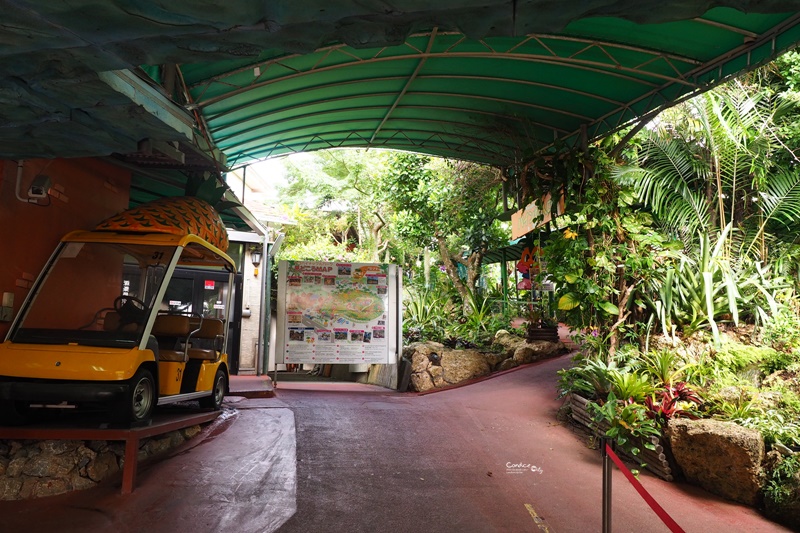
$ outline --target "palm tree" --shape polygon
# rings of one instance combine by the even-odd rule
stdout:
[[[673,324],[690,331],[699,327],[709,327],[718,339],[717,319],[729,319],[736,323],[741,312],[751,319],[763,320],[777,311],[776,296],[787,288],[786,279],[793,279],[798,266],[797,224],[800,219],[800,163],[782,139],[778,125],[787,113],[797,114],[796,108],[777,93],[756,83],[755,76],[748,82],[737,81],[697,97],[659,116],[655,125],[640,134],[638,164],[617,169],[616,178],[635,187],[641,200],[652,212],[657,222],[669,233],[682,241],[684,250],[666,278],[654,281],[651,307],[666,333]]]
[[[715,234],[730,224],[735,231],[730,232],[726,249],[728,257],[746,257],[766,264],[788,250],[787,244],[794,244],[796,237],[795,225],[800,219],[800,174],[796,167],[776,168],[776,154],[788,152],[794,158],[777,133],[775,121],[789,110],[788,104],[761,87],[736,82],[697,97],[659,116],[657,125],[642,133],[638,165],[619,168],[617,178],[635,186],[642,201],[649,206],[658,221],[668,232],[681,238],[688,248],[697,233]]]

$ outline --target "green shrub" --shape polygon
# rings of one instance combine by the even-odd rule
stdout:
[[[744,419],[751,419],[755,417],[759,411],[753,399],[749,400],[741,399],[737,401],[725,401],[713,402],[711,411],[723,419],[731,421],[740,421]]]
[[[605,437],[613,440],[616,445],[627,451],[632,455],[638,455],[641,449],[637,446],[641,445],[654,451],[655,447],[649,440],[653,435],[660,438],[661,434],[654,420],[649,417],[644,406],[636,403],[619,401],[612,391],[602,405],[594,402],[587,403],[587,409],[595,424],[600,428],[605,423],[610,427],[605,432]]]
[[[787,353],[791,353],[800,348],[800,317],[789,308],[782,308],[780,312],[772,316],[764,325],[764,341],[770,345],[776,350]]]
[[[763,491],[767,504],[772,504],[778,507],[789,503],[800,488],[800,482],[797,477],[800,470],[800,455],[795,455],[783,458],[767,475],[767,479]]]
[[[769,347],[740,344],[742,343],[726,343],[721,346],[714,357],[716,367],[726,369],[734,373],[743,371],[750,367],[758,366],[762,362],[767,359],[774,357],[777,351]]]
[[[800,446],[800,425],[794,421],[785,413],[771,409],[761,413],[753,413],[753,416],[745,417],[737,417],[732,420],[742,426],[758,430],[762,435],[766,444],[770,446],[778,442],[787,445]]]
[[[800,362],[800,358],[797,352],[793,352],[773,351],[773,353],[764,358],[761,363],[759,368],[765,375],[769,375],[775,372],[787,369],[794,364]]]
[[[610,371],[609,376],[612,392],[619,398],[625,400],[631,400],[637,403],[641,403],[655,391],[647,376],[633,372],[615,371]]]
[[[405,332],[410,335],[408,340],[440,340],[445,337],[444,326],[451,321],[450,316],[452,308],[447,299],[442,293],[427,289],[407,290],[405,298],[403,324]]]
[[[678,381],[685,375],[687,370],[694,365],[685,363],[674,351],[663,349],[645,354],[642,359],[642,363],[641,370],[653,378],[654,384],[661,386],[669,386]]]
[[[606,361],[601,358],[587,357],[579,354],[573,358],[573,364],[571,368],[558,371],[559,377],[559,398],[572,392],[587,398],[604,398],[612,391],[612,375],[620,370],[615,360]]]

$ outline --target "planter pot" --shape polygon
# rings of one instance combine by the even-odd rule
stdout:
[[[546,341],[555,343],[559,342],[558,330],[558,326],[548,327],[534,327],[528,326],[526,334],[526,339],[528,342],[537,341]]]
[[[651,450],[641,445],[637,446],[642,450],[635,457],[621,450],[617,452],[622,458],[639,464],[644,462],[645,468],[666,481],[673,481],[673,474],[674,468],[670,463],[660,439],[656,437],[651,437],[649,442],[655,446],[655,450]],[[571,410],[571,415],[574,420],[590,429],[596,436],[601,437],[608,428],[608,424],[600,424],[600,427],[593,423],[591,416],[587,412],[587,403],[590,401],[576,394],[569,394],[568,399]]]

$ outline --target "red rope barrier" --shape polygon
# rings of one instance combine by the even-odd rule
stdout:
[[[631,473],[620,459],[607,443],[606,446],[606,451],[610,457],[641,496],[662,521],[673,533],[686,533],[666,512],[646,490],[635,476]]]

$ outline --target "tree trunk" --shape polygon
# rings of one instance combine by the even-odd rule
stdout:
[[[362,225],[361,214],[361,210],[359,206],[357,209],[357,223],[356,227],[358,228],[358,242],[359,248],[363,247],[363,235],[364,229]]]
[[[370,231],[374,248],[373,261],[379,262],[381,253],[388,249],[388,241],[381,243],[380,235],[382,230],[385,225],[385,221],[377,211],[373,212],[379,221],[371,226]]]
[[[473,251],[467,259],[466,261],[467,273],[467,279],[466,281],[467,285],[474,295],[476,294],[477,284],[480,278],[481,272],[482,261],[484,254],[482,251]]]
[[[429,288],[431,287],[430,272],[430,249],[426,246],[423,250],[423,268],[425,287]]]
[[[437,242],[442,260],[445,266],[445,270],[462,300],[463,306],[462,305],[464,315],[470,314],[473,310],[472,299],[469,294],[476,296],[477,283],[480,277],[482,261],[484,255],[484,251],[473,251],[466,260],[456,255],[451,255],[444,238],[437,237]],[[466,279],[462,280],[458,274],[458,263],[466,267],[467,271]]]
[[[462,300],[466,315],[467,309],[471,310],[469,303],[469,299],[466,286],[461,280],[458,274],[458,268],[451,255],[444,237],[438,236],[436,238],[441,258],[444,264],[446,273],[450,279]]]

